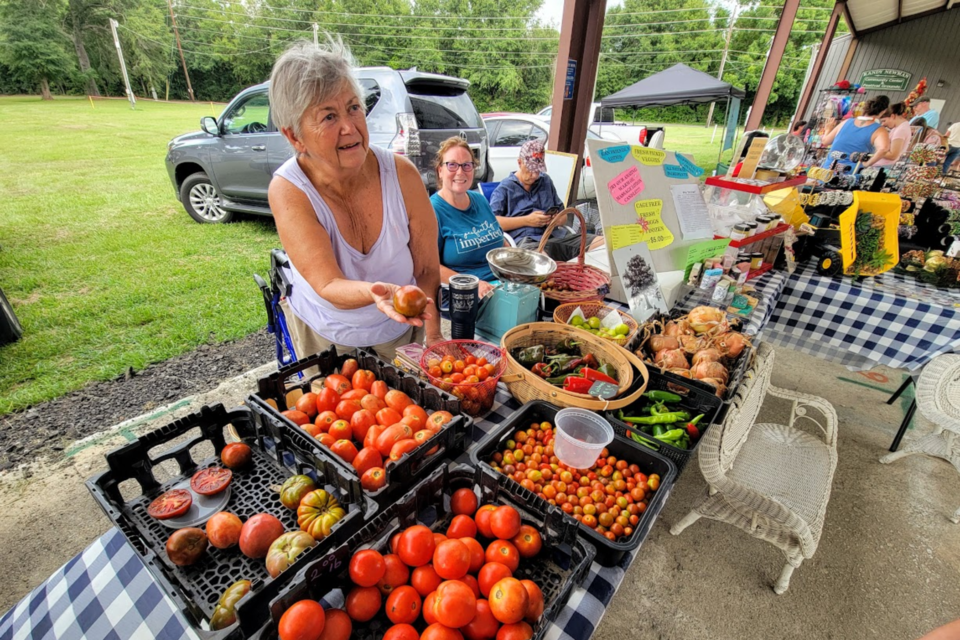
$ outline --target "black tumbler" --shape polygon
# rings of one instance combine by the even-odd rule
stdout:
[[[472,275],[458,274],[449,278],[451,333],[451,339],[474,340],[475,326],[478,312],[479,300],[478,290],[479,286],[479,278]]]

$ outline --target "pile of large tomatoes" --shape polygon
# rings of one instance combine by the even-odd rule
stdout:
[[[531,423],[529,429],[517,431],[505,444],[506,448],[501,452],[495,452],[490,462],[494,469],[511,478],[584,524],[612,541],[632,535],[653,493],[660,487],[660,477],[656,474],[647,475],[641,472],[639,466],[609,455],[609,451],[604,449],[593,467],[587,470],[572,469],[561,463],[554,453],[554,430],[550,422]]]
[[[428,359],[426,372],[436,386],[460,399],[463,410],[470,415],[479,415],[492,407],[496,386],[494,375],[496,371],[496,365],[488,362],[485,357],[466,356],[462,360],[448,354],[440,358]]]
[[[364,488],[369,491],[377,491],[386,484],[385,466],[391,461],[397,462],[407,453],[422,445],[453,419],[453,415],[445,411],[437,411],[429,414],[402,391],[389,389],[384,381],[378,380],[372,371],[359,368],[357,359],[346,359],[339,372],[326,376],[321,391],[305,393],[298,399],[294,408],[281,412],[285,417],[300,426],[323,445],[355,468]]]
[[[488,504],[477,509],[478,500],[471,489],[459,489],[452,497],[452,510],[455,514],[445,534],[434,532],[422,525],[411,526],[391,537],[389,555],[369,548],[357,551],[349,562],[349,576],[354,586],[346,594],[344,610],[334,609],[325,612],[314,601],[300,601],[284,613],[279,624],[280,640],[346,640],[352,631],[352,623],[364,623],[383,613],[392,625],[383,636],[385,640],[528,640],[533,637],[533,628],[544,612],[544,596],[536,582],[513,577],[522,560],[535,557],[543,546],[541,536],[534,527],[522,524],[519,512],[512,507]],[[339,625],[336,636],[326,631],[331,616],[352,622]],[[490,540],[485,548],[477,538]]]

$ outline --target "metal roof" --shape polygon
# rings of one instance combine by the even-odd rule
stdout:
[[[846,4],[845,18],[849,28],[857,35],[878,30],[911,19],[921,17],[950,9],[957,4],[960,0],[838,0],[837,4]]]

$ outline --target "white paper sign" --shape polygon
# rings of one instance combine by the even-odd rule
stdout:
[[[713,231],[707,207],[699,186],[695,184],[678,184],[670,186],[680,227],[684,240],[713,238]]]
[[[660,288],[650,251],[646,243],[640,242],[614,250],[612,254],[621,280],[622,288],[627,298],[631,316],[641,324],[656,312],[667,313],[668,309]]]

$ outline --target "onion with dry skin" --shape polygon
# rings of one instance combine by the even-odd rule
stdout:
[[[697,379],[718,379],[726,383],[729,378],[729,373],[726,367],[718,362],[700,362],[691,369],[692,376]]]
[[[727,388],[727,387],[724,381],[714,378],[704,378],[699,380],[713,387],[714,387],[716,395],[722,398]]]
[[[649,345],[651,350],[654,354],[667,349],[678,349],[680,346],[679,340],[674,336],[662,335],[655,335],[650,337]]]
[[[677,337],[684,335],[693,335],[694,331],[690,326],[689,322],[683,318],[679,318],[675,320],[668,321],[664,327],[663,335]]]
[[[692,363],[695,366],[702,362],[719,362],[722,357],[721,352],[716,348],[711,347],[703,349],[693,354]]]
[[[716,341],[716,345],[723,356],[733,359],[737,358],[743,351],[746,346],[749,345],[749,340],[743,334],[736,332],[729,332],[719,337]]]
[[[702,350],[711,348],[713,347],[714,339],[708,335],[695,336],[691,335],[689,336],[681,336],[679,339],[681,347],[687,354],[694,354]]]
[[[681,377],[687,378],[691,378],[690,370],[677,368],[678,369],[669,369],[668,372]]]
[[[687,319],[692,329],[698,334],[702,334],[726,327],[725,330],[729,330],[729,325],[726,320],[726,316],[723,310],[707,306],[698,306],[691,310],[687,315]]]
[[[654,361],[657,366],[666,369],[689,369],[689,364],[683,350],[679,349],[667,349],[657,353]]]

